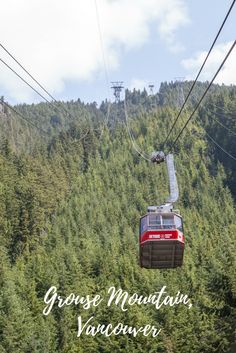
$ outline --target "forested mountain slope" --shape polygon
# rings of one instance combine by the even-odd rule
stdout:
[[[217,105],[233,114],[236,109],[235,88],[219,88],[204,105],[205,113],[202,108],[176,148],[176,167],[180,190],[180,199],[177,205],[183,217],[186,243],[183,267],[173,270],[148,270],[140,268],[138,262],[138,238],[139,216],[145,213],[147,205],[162,203],[169,192],[164,165],[151,165],[133,151],[124,121],[123,103],[112,104],[109,126],[103,130],[98,129],[106,115],[107,107],[105,102],[99,110],[96,105],[84,106],[79,114],[74,103],[67,103],[68,108],[79,117],[71,122],[64,118],[63,123],[52,131],[50,120],[55,112],[49,106],[43,105],[19,108],[33,120],[34,110],[45,109],[46,129],[50,130],[46,141],[37,130],[32,143],[24,150],[24,132],[17,145],[13,145],[11,137],[2,140],[0,160],[0,248],[1,252],[0,267],[1,292],[0,297],[0,353],[44,352],[83,353],[104,352],[155,353],[195,353],[228,352],[234,339],[236,315],[236,267],[235,174],[235,161],[222,156],[208,138],[204,129],[233,154],[235,139],[212,121],[210,112]],[[71,293],[83,296],[99,294],[104,297],[111,286],[125,290],[131,295],[135,293],[146,296],[159,291],[165,285],[167,294],[175,296],[178,291],[188,295],[192,304],[190,310],[186,305],[163,306],[158,310],[152,305],[131,305],[126,312],[116,305],[108,307],[104,301],[99,306],[86,310],[81,306],[70,305],[59,308],[55,306],[48,316],[43,315],[45,294],[51,286],[57,287],[58,293],[65,298]],[[136,141],[144,151],[150,152],[162,142],[178,111],[171,101],[169,105],[155,102],[144,92],[128,92],[127,104],[130,121]],[[76,318],[81,315],[83,322],[93,316],[93,325],[123,323],[136,328],[149,324],[161,329],[158,337],[125,335],[105,337],[99,334],[94,337],[84,334],[77,338],[78,323]],[[236,131],[233,117],[222,115],[220,121],[230,129]],[[191,104],[182,116],[182,124],[191,109]],[[166,94],[174,87],[167,85]]]

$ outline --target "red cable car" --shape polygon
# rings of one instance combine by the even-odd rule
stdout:
[[[140,266],[145,268],[154,269],[160,269],[175,268],[181,266],[183,262],[184,246],[183,223],[182,218],[177,211],[173,211],[170,204],[166,204],[160,207],[156,206],[152,206],[148,207],[148,213],[144,216],[140,218],[140,234],[139,238],[140,254]]]

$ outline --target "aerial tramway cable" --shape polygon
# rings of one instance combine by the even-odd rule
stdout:
[[[0,42],[0,45],[5,52],[20,66],[37,85],[54,101],[57,102],[57,100],[52,96],[48,90],[47,91],[41,83],[40,85],[40,82],[32,76],[28,70],[14,57],[16,56],[14,56],[7,50],[5,46],[3,46]]]
[[[178,212],[173,210],[173,204],[178,200],[178,190],[173,158],[172,154],[168,153],[168,155],[162,160],[166,160],[168,168],[168,173],[170,184],[170,197],[164,205],[156,206],[149,206],[147,214],[140,218],[139,246],[140,256],[140,266],[151,269],[160,269],[173,268],[182,266],[184,251],[184,240],[182,218]],[[134,150],[144,159],[148,161],[153,161],[146,153],[142,151],[136,142],[130,127],[126,101],[126,96],[124,99],[124,108],[126,128]],[[175,144],[195,112],[198,108],[218,73],[221,69],[233,49],[234,45],[233,45],[201,98],[198,103],[194,111],[177,137],[172,146]],[[199,76],[202,69],[206,62],[204,62],[198,76]],[[204,60],[206,61],[210,53],[209,51],[207,58]],[[169,136],[168,137],[165,142],[168,140]],[[235,1],[231,6],[232,7]]]
[[[215,79],[221,70],[227,60],[229,56],[233,50],[236,44],[236,39],[231,46],[225,57],[221,63],[217,71],[213,77],[211,81],[206,89],[203,94],[198,103],[191,114],[190,115],[188,119],[179,133],[172,144],[171,145],[170,150],[173,150],[174,147],[182,134],[184,130],[187,126],[192,118],[199,107],[204,98],[209,90]]]
[[[1,59],[0,59],[3,63],[6,66],[19,78],[32,89],[36,93],[48,103],[54,106],[57,110],[61,111],[61,109],[73,118],[75,117],[72,115],[71,114],[68,109],[67,109],[63,106],[60,108],[54,104],[54,103],[58,103],[58,101],[52,95],[36,78],[19,62],[14,55],[7,50],[5,46],[3,46],[0,42],[0,46],[23,70],[42,90],[52,99],[53,103],[49,101],[49,100],[42,95],[31,85],[23,78],[13,69],[5,62]]]
[[[236,136],[236,132],[229,128],[214,117],[212,116],[215,115],[222,117],[223,115],[224,114],[219,114],[213,111],[209,110],[209,108],[202,107],[202,108],[205,112],[209,114],[210,112],[211,116],[210,114],[210,119],[214,120],[214,121],[226,130],[231,134],[235,136]]]
[[[178,120],[183,110],[192,91],[201,73],[210,54],[221,32],[227,20],[230,13],[231,12],[236,0],[233,0],[229,9],[225,17],[211,46],[206,56],[192,85],[183,103],[179,112],[176,117],[168,134],[164,141],[163,145],[165,145],[167,142]]]
[[[54,107],[57,111],[61,112],[61,109],[73,118],[75,119],[75,117],[71,115],[71,114],[65,107],[61,106],[61,108],[56,105],[55,103],[58,103],[55,98],[53,98],[51,94],[45,89],[43,87],[37,80],[33,78],[33,77],[13,56],[9,51],[7,51],[5,47],[3,47],[0,43],[0,45],[17,63],[41,88],[53,99],[53,102],[50,101],[36,89],[19,74],[9,65],[2,59],[0,57],[0,61],[10,70],[19,78],[28,86],[45,101]],[[86,136],[88,132],[89,131],[87,131],[84,136]]]
[[[97,27],[98,27],[99,37],[101,50],[103,62],[105,75],[107,88],[108,92],[108,96],[110,96],[110,91],[109,87],[110,85],[109,74],[108,65],[106,59],[105,51],[104,47],[103,38],[102,32],[100,19],[98,5],[97,0],[94,0],[96,13]]]
[[[9,69],[19,78],[27,85],[37,94],[44,100],[48,103],[53,105],[54,107],[54,104],[52,103],[37,90],[30,84],[20,75],[9,65],[2,59],[0,57],[0,61]]]
[[[39,87],[52,99],[52,102],[50,101],[36,89],[26,80],[19,74],[9,65],[2,59],[0,57],[0,61],[10,70],[20,79],[27,85],[37,94],[45,101],[51,105],[58,111],[62,112],[62,110],[67,114],[74,119],[76,118],[70,113],[70,111],[63,106],[60,107],[55,104],[59,102],[45,89],[43,85],[39,83],[39,81],[34,78],[29,72],[6,48],[1,44],[0,45],[7,54],[20,66]],[[78,140],[80,140],[84,138],[88,135],[89,130],[91,130],[91,127],[90,129],[86,131],[84,135]],[[15,109],[14,111],[19,115],[20,115]],[[28,122],[30,120],[24,119]],[[108,113],[109,111],[109,106],[108,108]]]
[[[235,113],[232,113],[234,112],[227,110],[229,109],[225,109],[225,107],[221,107],[217,105],[212,102],[209,102],[209,106],[210,105],[218,109],[220,109],[224,112],[222,113],[235,117]],[[218,115],[221,113],[214,112],[214,114]]]
[[[234,5],[236,0],[233,0],[229,9],[223,21],[207,54],[195,79],[182,105],[180,110],[175,119],[168,134],[163,143],[163,150],[165,146],[183,110],[192,91],[201,73],[210,54],[223,28]],[[128,117],[126,105],[125,103],[125,113],[127,125],[127,129],[132,143],[133,147],[138,154],[148,161],[151,161],[150,157],[145,152],[141,150],[137,144],[136,145],[135,139],[131,131],[130,127],[128,123]],[[208,87],[204,93],[199,103],[196,107],[194,111],[191,115],[190,118],[185,125],[174,141],[171,146],[173,149],[173,147],[177,141],[190,120],[198,108],[214,80],[217,75],[227,59],[233,48],[235,44],[236,43],[234,43],[225,59]]]
[[[109,81],[110,83],[109,77],[109,73],[104,47],[103,38],[100,19],[98,5],[97,0],[94,0],[96,13],[97,24],[99,35],[101,49],[102,55],[105,74],[107,87],[109,92],[108,94],[110,97]],[[135,139],[130,128],[129,121],[128,113],[127,111],[126,100],[124,97],[124,108],[126,125],[127,131],[133,147],[136,152],[145,159],[145,160],[150,161],[150,159],[148,155],[141,151],[141,150],[135,141]],[[107,126],[109,119],[111,106],[111,102],[108,107],[108,111],[107,115],[106,124]]]
[[[131,130],[129,122],[128,112],[127,111],[126,100],[124,97],[124,109],[126,125],[127,131],[130,139],[132,143],[133,148],[137,153],[139,155],[144,159],[147,161],[151,161],[150,157],[144,152],[143,152],[137,144]]]
[[[29,124],[37,129],[41,132],[46,135],[49,135],[49,133],[40,127],[36,125],[31,121],[26,118],[25,117],[25,116],[15,109],[10,105],[4,101],[2,101],[1,104],[3,104],[15,113],[25,121]]]
[[[109,78],[109,74],[108,65],[106,59],[105,51],[104,47],[103,38],[100,20],[98,5],[97,0],[94,0],[95,6],[96,17],[98,30],[99,36],[100,45],[101,49],[102,57],[104,69],[106,82],[108,94],[108,96],[110,99],[108,103],[108,105],[106,117],[104,121],[103,127],[101,130],[100,138],[102,137],[105,127],[108,126],[109,119],[110,117],[111,107],[111,103],[109,83],[110,82]]]
[[[235,157],[228,152],[220,145],[206,132],[206,129],[205,132],[208,137],[218,148],[232,159],[236,161],[236,157]]]

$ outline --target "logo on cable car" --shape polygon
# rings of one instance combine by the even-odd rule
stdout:
[[[168,239],[172,237],[172,234],[150,234],[149,237],[151,239]]]
[[[172,234],[164,234],[165,239],[166,238],[168,238],[172,237]]]

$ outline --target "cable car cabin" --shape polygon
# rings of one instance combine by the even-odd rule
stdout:
[[[182,265],[183,261],[184,247],[184,241],[182,217],[176,212],[171,210],[167,211],[160,211],[159,207],[148,207],[157,210],[148,213],[140,219],[140,236],[139,240],[140,246],[140,263],[141,267],[152,269],[163,269],[174,268]]]

